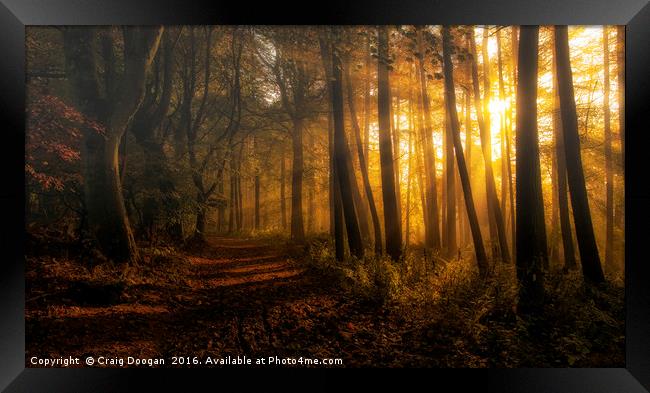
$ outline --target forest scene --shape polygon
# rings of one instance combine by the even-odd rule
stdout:
[[[209,358],[270,359],[265,365],[306,367],[625,367],[624,257],[625,26],[380,26],[35,26],[26,28],[25,230],[26,234],[26,367],[44,367],[32,359],[102,358],[114,360],[72,367],[210,367]],[[129,365],[116,362],[129,357],[143,360]]]

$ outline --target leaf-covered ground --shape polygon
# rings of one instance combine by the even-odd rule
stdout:
[[[550,304],[548,313],[532,320],[523,320],[512,310],[496,311],[484,305],[481,298],[449,302],[419,309],[374,302],[342,289],[337,281],[305,264],[305,249],[290,246],[279,239],[242,239],[211,237],[206,245],[184,252],[161,249],[143,249],[144,262],[138,267],[118,271],[106,264],[90,269],[64,255],[28,256],[26,306],[27,367],[32,356],[44,358],[102,356],[109,358],[165,358],[168,367],[173,356],[203,359],[207,357],[246,356],[250,358],[341,358],[345,367],[374,366],[500,367],[521,366],[620,366],[623,361],[622,321],[617,321],[618,305],[603,297],[603,317],[595,321],[545,320],[545,316],[555,316],[560,305]],[[579,334],[594,329],[593,335],[586,338]],[[595,324],[575,331],[574,326]]]

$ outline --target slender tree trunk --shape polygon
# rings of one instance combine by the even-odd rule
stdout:
[[[393,128],[392,126],[393,134],[393,148],[394,160],[395,176],[396,194],[398,210],[398,214],[400,225],[402,221],[402,208],[400,180],[400,122],[399,118],[401,110],[400,105],[400,92],[397,88],[395,100],[396,101],[395,108],[393,112]]]
[[[557,58],[557,73],[563,130],[564,142],[566,154],[568,181],[580,257],[584,276],[587,280],[598,283],[604,281],[604,277],[594,233],[585,182],[580,149],[577,118],[569,53],[568,32],[567,26],[555,26],[555,47]]]
[[[243,230],[244,216],[243,196],[243,192],[241,184],[241,160],[242,156],[241,149],[238,156],[237,165],[237,170],[236,183],[238,207],[237,214],[237,231],[240,232]]]
[[[260,227],[260,175],[256,174],[254,178],[254,229],[259,231]]]
[[[285,148],[286,147],[282,146],[281,151],[280,174],[280,205],[281,221],[282,229],[286,230],[287,226],[286,211],[286,165]]]
[[[623,174],[625,171],[625,25],[619,25],[617,28],[617,42],[616,46],[617,60],[617,80],[618,102],[619,107],[618,111],[619,119],[619,132],[622,156],[622,160],[621,165],[623,169]]]
[[[402,251],[401,233],[396,195],[394,164],[392,152],[390,129],[390,92],[388,59],[389,53],[388,26],[378,26],[378,102],[379,124],[379,140],[383,202],[384,206],[384,224],[386,235],[386,250],[394,261],[400,260]]]
[[[334,126],[335,163],[337,171],[337,176],[340,192],[348,243],[351,254],[358,258],[362,258],[364,253],[360,230],[353,197],[352,194],[352,182],[357,182],[353,177],[355,172],[349,173],[349,167],[346,163],[349,159],[347,150],[348,150],[344,128],[343,87],[343,81],[342,64],[336,52],[336,49],[332,49],[332,64],[333,78],[331,84]]]
[[[478,267],[481,275],[486,275],[488,267],[487,257],[484,249],[483,242],[472,194],[469,175],[465,160],[460,136],[459,123],[456,108],[455,90],[453,76],[453,66],[451,58],[451,34],[448,26],[443,26],[442,30],[443,42],[443,62],[444,80],[445,102],[451,125],[451,131],[455,153],[464,194],[466,206],[474,244],[475,255]]]
[[[456,203],[455,186],[456,171],[454,163],[453,138],[453,131],[451,127],[451,118],[450,107],[446,104],[446,110],[447,118],[445,130],[445,138],[446,172],[445,179],[446,177],[446,238],[447,256],[451,258],[455,257],[457,253],[456,226]],[[451,110],[455,111],[455,107]]]
[[[606,173],[606,226],[605,265],[608,269],[613,269],[614,223],[614,190],[612,144],[610,104],[610,83],[609,60],[609,36],[607,26],[603,26],[603,43],[604,65],[604,98],[603,102],[604,118],[604,149]]]
[[[554,134],[555,154],[557,166],[557,197],[563,250],[564,266],[565,270],[576,269],[577,265],[570,221],[571,220],[568,201],[566,155],[564,145],[564,138],[562,132],[562,124],[557,82],[557,71],[555,50],[553,50],[553,87],[554,101],[553,126]]]
[[[537,125],[537,104],[538,52],[539,26],[520,26],[518,83],[517,88],[517,133],[516,140],[517,162],[516,169],[517,219],[516,223],[517,243],[517,274],[520,284],[520,303],[523,311],[536,308],[542,305],[544,295],[543,278],[545,261],[548,257],[544,216]]]
[[[365,156],[358,123],[354,98],[352,82],[350,75],[349,63],[345,68],[345,75],[347,90],[348,105],[350,110],[351,121],[355,139],[362,178],[366,197],[370,211],[374,232],[374,245],[375,253],[381,254],[382,250],[382,245],[381,228],[379,218],[372,191],[369,178],[367,161]]]
[[[491,156],[491,137],[489,127],[483,115],[483,110],[484,106],[481,103],[478,76],[478,68],[475,60],[476,46],[473,33],[470,33],[470,49],[472,56],[472,76],[474,92],[474,97],[481,140],[481,144],[485,167],[487,206],[491,236],[494,235],[491,239],[491,243],[499,248],[492,248],[502,259],[505,262],[509,262],[510,258],[507,244],[507,240],[503,218],[496,192],[496,184],[494,178],[492,161]],[[489,81],[486,90],[486,94],[489,90]],[[487,63],[490,60],[486,58],[483,61]],[[490,97],[485,97],[484,103]]]
[[[408,146],[408,160],[407,167],[408,174],[407,181],[406,200],[406,204],[405,235],[405,247],[408,248],[410,241],[410,228],[411,206],[411,192],[413,172],[414,170],[412,163],[413,149],[413,126],[412,117],[409,112],[409,123]],[[409,100],[410,102],[411,96]],[[409,108],[410,111],[410,105]]]
[[[559,225],[558,192],[558,177],[557,158],[555,154],[551,154],[551,169],[552,191],[551,224],[551,233],[549,241],[549,260],[555,262],[559,259]],[[553,117],[553,127],[556,128],[556,115],[554,110]]]
[[[371,54],[370,36],[368,34],[366,44],[365,72],[364,87],[364,125],[363,134],[364,156],[366,159],[366,172],[368,171],[369,149],[369,132],[371,103],[370,100],[370,72],[372,55]]]
[[[467,157],[467,169],[469,178],[471,179],[472,169],[472,153],[473,137],[472,139],[473,132],[471,120],[471,100],[470,93],[469,89],[465,91],[465,121],[466,125],[465,132],[465,146]],[[467,217],[467,214],[464,214],[465,226],[464,243],[469,243],[470,239],[470,229]],[[467,72],[468,77],[472,74],[470,69],[468,73]]]
[[[300,117],[293,120],[292,144],[293,152],[292,181],[291,216],[291,239],[297,242],[301,242],[305,239],[302,208],[302,192],[304,167],[303,164],[303,149],[302,145],[303,135],[303,121]]]
[[[236,179],[235,175],[236,169],[234,159],[234,153],[232,150],[230,153],[229,167],[230,171],[229,175],[230,185],[230,195],[229,210],[228,229],[228,233],[232,233],[235,229],[236,225],[235,220],[237,202],[236,201]]]
[[[507,166],[509,162],[505,160],[507,156],[506,151],[507,126],[506,121],[507,113],[504,107],[500,114],[500,131],[501,167],[501,210],[505,222],[506,220],[507,212],[506,202],[508,189],[507,184],[508,175]],[[497,46],[497,60],[498,72],[499,94],[499,99],[502,104],[505,104],[506,97],[504,80],[503,69],[501,35],[501,31],[499,28],[496,32]],[[507,233],[507,223],[504,222],[505,230]]]
[[[425,224],[425,245],[436,250],[441,247],[437,195],[435,155],[433,146],[431,114],[424,67],[424,45],[421,28],[417,31],[418,49],[418,68],[419,74],[422,115],[424,119],[424,127],[421,128],[424,157],[424,170],[426,189],[425,195],[426,199],[425,211],[426,215]]]

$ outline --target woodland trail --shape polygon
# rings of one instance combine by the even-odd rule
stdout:
[[[327,281],[308,272],[290,254],[286,245],[268,240],[211,237],[205,246],[186,255],[184,285],[172,285],[155,282],[127,287],[121,303],[104,306],[75,305],[63,296],[27,308],[28,356],[55,357],[62,356],[122,358],[129,356],[144,358],[166,358],[165,367],[170,366],[172,356],[202,358],[208,357],[247,356],[251,358],[343,358],[343,366],[387,365],[399,360],[401,364],[410,357],[395,358],[395,351],[404,344],[401,332],[395,331],[396,321],[389,322],[387,313],[354,300],[328,285]]]

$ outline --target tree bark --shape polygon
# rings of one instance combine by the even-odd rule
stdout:
[[[488,266],[487,256],[484,249],[483,242],[472,194],[469,175],[465,160],[460,136],[459,123],[456,108],[455,90],[453,76],[453,66],[451,58],[451,34],[448,26],[443,26],[442,30],[443,46],[443,64],[444,80],[445,102],[451,125],[451,133],[453,137],[453,143],[464,195],[466,208],[468,215],[474,245],[475,255],[479,271],[483,276],[487,274]]]
[[[573,209],[574,221],[584,278],[597,283],[605,281],[593,229],[585,182],[581,155],[572,76],[569,53],[568,32],[567,26],[555,26],[555,47],[557,59],[557,73],[564,141],[566,156],[569,190]]]
[[[282,145],[281,151],[280,174],[280,205],[281,221],[282,229],[286,230],[287,225],[286,212],[286,190],[285,192],[286,184],[286,167],[285,160],[286,162],[285,153],[285,149]]]
[[[84,193],[89,227],[103,253],[116,262],[137,263],[140,258],[126,212],[119,173],[118,153],[120,141],[145,95],[145,76],[158,49],[163,31],[162,27],[148,28],[140,28],[130,27],[123,30],[124,42],[124,70],[121,78],[111,81],[105,90],[110,96],[102,97],[97,78],[98,66],[93,44],[95,37],[95,29],[73,27],[64,29],[64,47],[66,74],[70,75],[72,88],[78,106],[88,117],[98,120],[104,127],[103,134],[93,130],[84,130],[84,146],[82,150],[84,174]],[[108,61],[108,68],[115,66],[111,57]],[[110,102],[119,102],[119,105],[106,105]]]
[[[603,101],[604,121],[604,149],[606,173],[606,203],[605,266],[612,270],[614,258],[613,254],[614,238],[614,189],[613,168],[612,145],[610,102],[609,41],[607,26],[603,26],[603,44],[604,66],[604,97]]]
[[[451,258],[455,257],[457,253],[456,224],[456,203],[455,186],[456,171],[454,163],[453,131],[451,125],[451,115],[449,105],[446,105],[446,110],[447,118],[445,130],[446,171],[445,175],[446,183],[446,237],[447,256]]]
[[[619,25],[617,28],[617,42],[616,46],[617,60],[617,82],[619,113],[619,134],[621,147],[622,159],[621,165],[624,173],[625,173],[625,25]]]
[[[473,32],[469,35],[470,49],[472,56],[472,75],[475,105],[479,127],[480,136],[485,168],[486,185],[487,207],[489,219],[490,231],[492,237],[490,242],[493,246],[493,257],[500,256],[504,262],[510,262],[510,257],[507,244],[504,222],[496,190],[496,184],[494,178],[492,161],[491,156],[491,138],[489,126],[486,122],[482,112],[486,106],[481,104],[478,76],[478,67],[476,61],[476,46]],[[489,80],[486,90],[487,95],[484,99],[484,103],[489,97]],[[484,62],[490,61],[485,57]]]
[[[537,125],[537,103],[538,51],[539,26],[521,26],[520,31],[517,92],[517,122],[516,149],[517,153],[516,176],[516,211],[517,255],[516,259],[517,273],[520,284],[520,301],[522,312],[542,306],[544,294],[543,279],[545,261],[548,257],[542,192]]]
[[[291,239],[298,242],[304,241],[304,230],[302,206],[302,197],[303,173],[304,169],[303,160],[303,149],[302,145],[303,135],[303,120],[300,118],[293,119],[292,144],[293,153],[292,176],[292,187],[291,210]]]
[[[379,140],[383,202],[384,206],[384,224],[386,235],[386,250],[394,261],[400,260],[402,251],[402,241],[396,195],[395,175],[390,127],[390,93],[388,55],[389,57],[388,26],[378,26],[378,102],[379,124]]]
[[[556,174],[557,178],[557,196],[563,252],[564,266],[565,270],[575,269],[577,265],[570,221],[571,220],[568,201],[566,155],[564,145],[564,138],[562,132],[562,123],[557,81],[557,71],[555,50],[553,50],[553,83],[554,105],[553,122],[555,153],[557,168]]]
[[[364,190],[370,211],[374,232],[374,245],[375,253],[381,254],[382,250],[382,246],[381,227],[370,183],[368,171],[368,167],[361,138],[360,131],[357,119],[356,108],[354,101],[353,87],[350,76],[349,63],[345,68],[345,78],[347,82],[347,90],[348,104],[350,111],[351,121],[357,147],[357,151],[364,188]]]
[[[433,146],[431,112],[426,83],[426,78],[424,66],[424,44],[422,34],[422,30],[418,29],[417,34],[418,54],[418,66],[420,87],[421,110],[424,121],[424,127],[420,127],[423,147],[424,159],[424,172],[426,205],[424,209],[426,215],[425,224],[425,245],[436,250],[440,248],[441,244],[441,239],[439,221],[437,196],[435,155]]]
[[[350,173],[347,163],[348,159],[347,151],[348,147],[344,129],[342,64],[336,50],[334,47],[331,51],[332,59],[332,67],[333,77],[331,81],[332,102],[334,125],[334,136],[335,162],[337,171],[337,175],[349,247],[351,254],[358,258],[362,258],[364,253],[360,230],[353,197],[352,194],[352,186],[351,182],[357,182],[353,177],[355,173]]]

